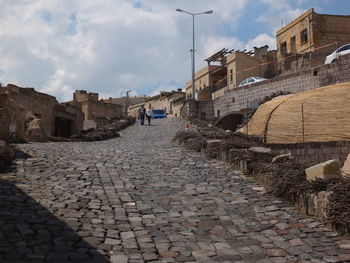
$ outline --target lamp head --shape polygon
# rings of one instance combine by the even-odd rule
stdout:
[[[214,12],[211,10],[209,10],[204,13],[206,14],[212,14]]]
[[[176,11],[181,12],[183,12],[183,10],[178,8],[177,7]]]

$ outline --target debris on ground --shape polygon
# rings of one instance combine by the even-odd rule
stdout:
[[[178,132],[173,141],[185,146],[187,148],[202,152],[206,157],[220,159],[230,163],[234,167],[240,167],[241,163],[245,162],[246,172],[266,187],[268,193],[288,201],[294,203],[301,197],[311,194],[316,194],[323,191],[330,192],[328,206],[326,210],[326,220],[342,232],[350,233],[350,178],[346,177],[342,178],[335,178],[326,180],[318,178],[308,182],[305,171],[310,166],[300,161],[296,161],[290,153],[285,153],[277,152],[265,147],[260,138],[237,133],[226,133],[225,131],[199,120],[195,121],[191,120],[191,124],[196,127],[197,132]],[[193,147],[193,141],[197,141],[195,147]],[[202,147],[201,151],[198,147]]]
[[[196,132],[192,131],[178,131],[173,139],[173,143],[174,142],[184,146],[185,148],[199,152],[206,146],[206,140],[200,135]]]
[[[339,227],[343,227],[342,231],[345,233],[350,231],[350,207],[349,203],[350,197],[350,179],[340,181],[327,189],[331,192],[329,199],[328,220],[334,224],[338,225]]]
[[[128,116],[123,119],[114,121],[112,124],[109,124],[97,129],[91,128],[87,130],[81,131],[81,133],[72,135],[70,138],[50,137],[49,138],[50,141],[59,142],[57,141],[62,141],[66,142],[75,141],[75,142],[80,141],[101,141],[120,136],[119,131],[127,127],[135,122],[135,118]]]

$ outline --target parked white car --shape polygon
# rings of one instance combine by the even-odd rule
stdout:
[[[335,51],[326,57],[325,63],[323,64],[329,64],[337,60],[341,56],[348,54],[350,54],[350,43],[345,45],[344,45],[339,48]]]
[[[266,78],[256,77],[250,77],[242,81],[239,85],[239,87],[245,86],[248,85],[259,82],[267,80]]]

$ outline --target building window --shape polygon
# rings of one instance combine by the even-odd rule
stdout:
[[[300,37],[301,43],[302,45],[308,43],[308,33],[307,29],[304,29],[304,30],[300,32]]]
[[[220,117],[220,110],[217,110],[217,117]]]
[[[294,35],[291,39],[290,37],[291,52],[291,53],[296,54],[296,38]]]
[[[233,69],[230,69],[230,83],[233,83]]]
[[[288,43],[284,42],[280,44],[280,51],[281,55],[283,55],[287,54],[287,44]]]

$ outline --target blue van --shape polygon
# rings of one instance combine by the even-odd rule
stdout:
[[[152,119],[161,118],[167,118],[167,115],[165,111],[161,109],[154,109],[152,110],[147,110],[146,113],[147,115],[151,116]]]

